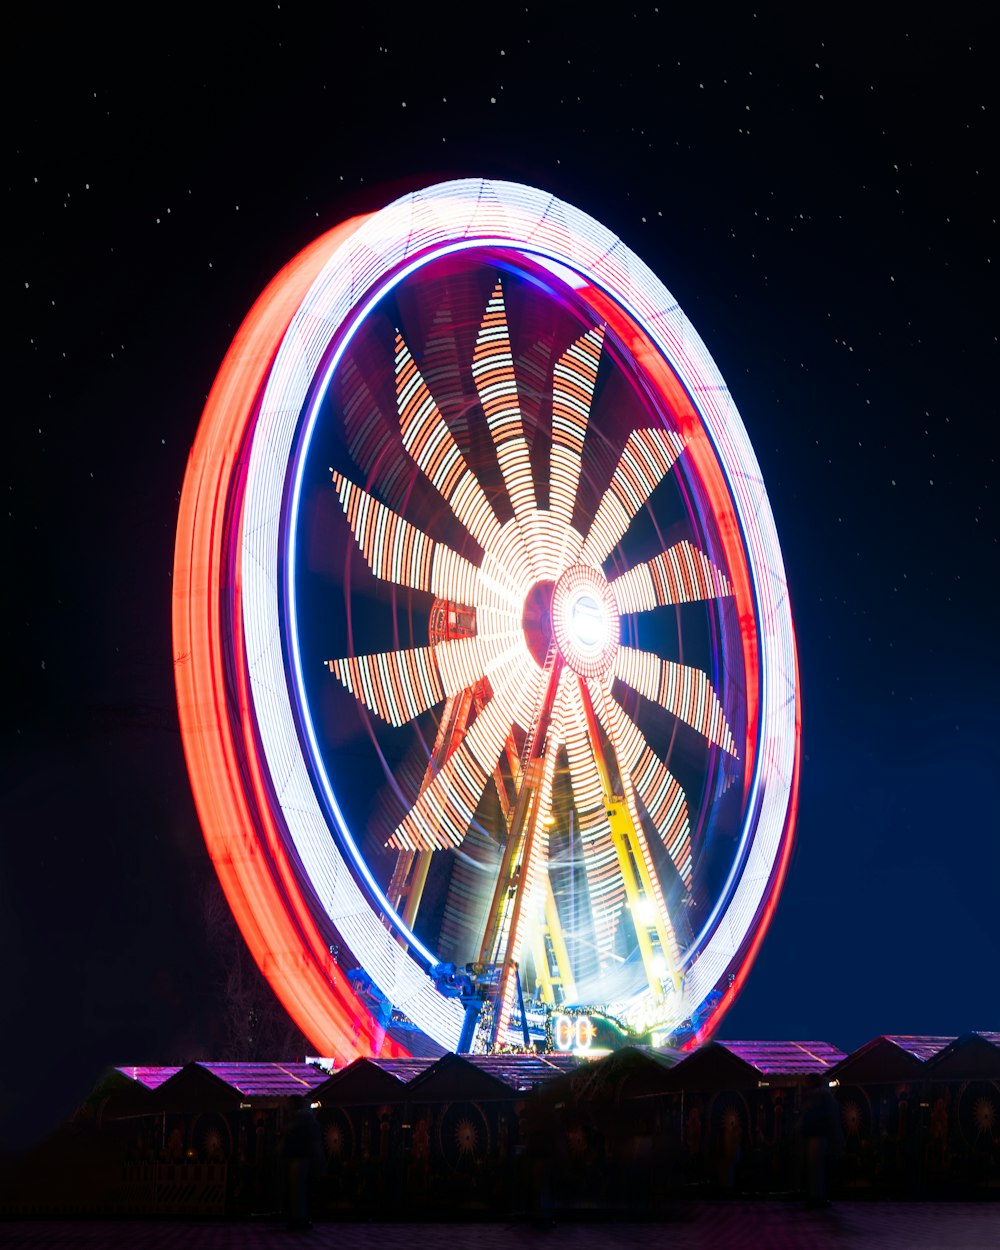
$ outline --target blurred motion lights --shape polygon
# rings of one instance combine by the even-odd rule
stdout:
[[[684,1044],[709,1035],[741,985],[774,909],[790,850],[797,784],[799,699],[793,630],[774,522],[744,425],[711,357],[665,287],[623,243],[582,212],[532,187],[470,179],[433,185],[323,235],[274,279],[242,325],[211,391],[184,478],[173,578],[175,669],[184,749],[204,835],[230,904],[257,962],[313,1045],[336,1058],[409,1052],[420,1033],[446,1048],[497,1049],[532,1042],[586,1050],[598,1017],[619,1036]]]

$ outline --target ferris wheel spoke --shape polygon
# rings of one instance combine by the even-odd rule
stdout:
[[[502,287],[498,279],[482,320],[473,355],[472,372],[496,452],[503,479],[519,526],[525,530],[537,506],[529,452],[522,421]]]
[[[353,462],[369,481],[378,481],[381,496],[394,507],[403,506],[412,476],[412,465],[397,439],[390,437],[391,419],[385,415],[353,357],[345,362],[342,395],[344,426],[348,450]]]
[[[441,682],[432,648],[425,647],[326,661],[330,670],[352,694],[385,721],[397,727],[412,720],[445,698],[446,692]]]
[[[587,883],[594,922],[594,938],[601,967],[607,967],[615,961],[615,939],[625,899],[625,891],[607,818],[605,789],[595,755],[595,748],[585,730],[579,708],[574,708],[563,722],[563,737],[566,750],[574,803],[586,870]]]
[[[597,679],[589,679],[586,683],[595,713],[614,750],[620,771],[628,772],[641,755],[645,742],[644,736],[639,728],[612,697],[609,684]]]
[[[672,546],[649,561],[639,564],[610,582],[620,612],[637,613],[661,606],[722,598],[732,594],[732,589],[726,576],[697,548],[686,540]]]
[[[523,535],[515,519],[502,528],[498,540],[485,554],[480,569],[480,598],[477,608],[477,616],[484,619],[484,611],[496,611],[508,617],[513,612],[520,622],[524,598],[534,580]]]
[[[629,774],[637,796],[642,802],[687,890],[691,889],[692,869],[692,858],[690,824],[685,794],[681,786],[648,745]]]
[[[433,651],[442,686],[446,694],[455,695],[464,689],[476,686],[481,680],[497,670],[520,644],[518,636],[512,630],[506,634],[489,637],[479,634],[446,640],[434,646]]]
[[[522,636],[487,673],[493,693],[481,716],[488,712],[499,717],[504,726],[505,736],[515,722],[527,728],[536,720],[544,698],[547,675],[533,661]]]
[[[736,757],[735,743],[720,702],[706,673],[697,668],[663,660],[652,653],[623,646],[616,652],[614,675],[639,694],[662,707],[714,744]]]
[[[357,544],[375,576],[388,582],[430,592],[440,598],[462,605],[475,604],[478,570],[470,562],[450,548],[434,540],[338,472],[334,471],[332,479]]]
[[[494,668],[495,693],[481,710],[431,782],[422,791],[386,845],[401,850],[432,850],[460,846],[473,822],[477,806],[506,744],[513,714],[536,699],[541,676],[538,670],[517,680],[517,672],[525,673],[523,661],[513,653]]]
[[[554,368],[552,388],[552,444],[550,466],[550,512],[566,526],[571,524],[581,472],[583,448],[604,337],[604,327],[595,327],[575,341],[562,355]]]
[[[514,622],[504,631],[486,635],[477,634],[447,640],[426,648],[414,648],[327,661],[330,670],[352,694],[389,724],[401,726],[444,699],[476,686],[484,678],[505,670],[497,683],[503,690],[510,684],[507,670],[523,664],[525,653],[523,638]]]
[[[404,448],[432,483],[457,517],[483,548],[495,541],[500,526],[478,480],[466,462],[401,334],[397,332],[395,360],[397,407]]]
[[[592,680],[589,685],[597,715],[615,750],[627,802],[635,822],[636,833],[642,841],[644,853],[648,857],[648,851],[635,808],[635,796],[641,800],[686,888],[690,889],[692,866],[690,827],[686,798],[683,789],[649,745],[639,728],[614,699],[607,687]],[[655,893],[662,912],[661,887],[650,859],[648,864]]]
[[[490,774],[484,769],[466,744],[462,743],[455,748],[448,760],[429,784],[420,793],[407,814],[387,841],[386,846],[403,851],[431,851],[460,846],[473,823],[477,807]]]
[[[597,564],[603,564],[627,531],[633,519],[671,468],[685,446],[684,440],[679,433],[661,428],[641,428],[631,432],[626,442],[606,493],[599,506],[589,530],[584,548],[585,556]]]

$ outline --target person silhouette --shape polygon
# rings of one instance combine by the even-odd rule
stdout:
[[[839,1143],[840,1133],[839,1109],[828,1083],[821,1074],[813,1073],[809,1076],[802,1105],[801,1130],[804,1141],[806,1170],[806,1204],[810,1207],[826,1207],[830,1205],[827,1193],[827,1162],[832,1140]]]
[[[324,1155],[321,1130],[308,1099],[301,1095],[293,1095],[289,1101],[290,1117],[286,1125],[282,1144],[288,1179],[289,1228],[293,1230],[305,1230],[313,1227],[309,1218],[309,1200],[311,1176],[322,1166]]]

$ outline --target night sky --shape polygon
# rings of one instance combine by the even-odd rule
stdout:
[[[218,1042],[219,956],[206,935],[204,896],[213,879],[187,784],[174,705],[170,616],[174,529],[185,463],[211,380],[241,319],[274,272],[323,229],[419,186],[453,176],[499,176],[541,187],[582,208],[623,238],[667,284],[706,342],[738,403],[764,474],[784,555],[798,638],[803,709],[803,762],[797,844],[776,916],[745,990],[723,1024],[724,1037],[825,1039],[850,1050],[882,1032],[953,1033],[998,1027],[1000,946],[998,567],[995,246],[995,30],[960,8],[943,21],[807,15],[799,8],[688,18],[663,5],[604,6],[585,19],[574,6],[513,6],[397,20],[393,6],[356,6],[345,21],[287,3],[221,32],[160,17],[155,30],[103,28],[99,19],[19,18],[5,40],[7,392],[4,425],[5,692],[2,705],[0,925],[4,967],[0,1109],[8,1136],[30,1106],[36,1130],[63,1116],[109,1064],[210,1058]]]

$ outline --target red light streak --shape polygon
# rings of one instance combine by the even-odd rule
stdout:
[[[227,899],[252,954],[294,1020],[321,1052],[347,1061],[361,1054],[407,1054],[403,1048],[377,1035],[369,1015],[344,977],[331,976],[331,957],[302,896],[273,819],[258,762],[243,663],[239,576],[229,564],[231,532],[239,525],[243,449],[276,348],[301,300],[328,257],[363,223],[363,218],[348,220],[310,245],[272,280],[241,325],[212,387],[190,456],[180,504],[174,563],[173,630],[178,713],[190,780],[205,840]],[[232,604],[240,696],[242,741],[237,740],[231,720],[226,658],[230,643],[222,631],[225,602]],[[251,768],[253,805],[244,789],[243,764]],[[255,834],[262,831],[271,861],[261,852]]]

